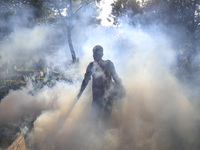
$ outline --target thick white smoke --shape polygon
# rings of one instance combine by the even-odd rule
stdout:
[[[122,150],[129,150],[133,149],[142,150],[151,149],[149,150],[190,149],[194,150],[199,148],[199,123],[200,119],[198,115],[199,112],[191,98],[190,92],[186,92],[186,89],[175,76],[176,66],[176,53],[173,49],[170,39],[162,33],[162,29],[157,26],[151,27],[148,31],[138,27],[133,28],[125,23],[117,28],[111,27],[107,28],[101,27],[93,27],[88,28],[84,35],[74,41],[82,40],[81,49],[78,50],[80,62],[79,66],[73,67],[69,70],[78,80],[72,84],[61,81],[57,82],[55,86],[51,88],[45,86],[38,91],[34,90],[31,84],[17,91],[12,91],[0,102],[0,125],[13,124],[23,121],[23,119],[31,117],[35,118],[34,122],[32,127],[21,126],[21,132],[25,132],[27,149],[30,150],[53,150],[57,149],[62,150],[66,149],[75,150]],[[114,63],[116,70],[126,89],[127,95],[124,99],[115,102],[110,122],[109,128],[104,131],[94,125],[90,118],[90,110],[92,97],[90,83],[80,99],[76,104],[69,116],[66,116],[78,93],[87,65],[93,60],[92,53],[92,49],[96,44],[104,46],[104,59],[109,59]],[[13,33],[9,45],[2,46],[10,51],[17,50],[12,53],[17,54],[20,48],[25,49],[31,52],[40,48],[47,42],[46,38],[49,33],[49,27],[35,27],[34,29],[22,31],[28,33],[25,34],[21,31]],[[60,48],[59,60],[65,60],[60,53],[64,53],[65,49]],[[56,62],[53,58],[58,58],[56,54],[52,57],[47,56],[47,59],[51,59]],[[20,40],[14,36],[19,35]]]

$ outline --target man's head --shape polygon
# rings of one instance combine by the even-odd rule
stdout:
[[[103,47],[99,45],[96,45],[93,49],[93,57],[95,61],[98,61],[102,59],[103,55]]]

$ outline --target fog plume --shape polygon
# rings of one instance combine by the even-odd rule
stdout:
[[[71,77],[75,76],[76,80],[72,83],[68,83],[64,81],[58,81],[52,88],[45,86],[39,90],[35,91],[31,82],[27,86],[16,91],[12,91],[0,102],[0,125],[15,124],[21,129],[16,134],[23,132],[25,135],[26,145],[28,150],[62,150],[66,149],[75,150],[129,150],[133,149],[140,150],[167,150],[171,149],[182,150],[195,150],[199,148],[199,110],[196,105],[196,101],[198,97],[193,98],[195,94],[178,80],[176,74],[177,56],[176,52],[173,48],[172,42],[169,37],[164,34],[159,26],[155,25],[151,27],[148,31],[138,27],[132,27],[125,23],[119,27],[111,27],[89,26],[84,34],[85,35],[77,39],[85,39],[81,42],[81,46],[75,43],[76,47],[81,47],[78,51],[80,63],[75,66],[70,66],[71,70],[66,70],[66,72],[70,71]],[[115,102],[110,121],[110,127],[104,131],[94,125],[90,117],[91,112],[90,110],[92,97],[91,90],[91,84],[89,84],[81,97],[70,114],[66,119],[65,116],[77,96],[87,65],[93,60],[92,53],[92,48],[98,44],[104,48],[104,55],[103,59],[110,59],[114,64],[117,72],[127,92],[126,97],[120,100]],[[29,30],[17,31],[12,34],[10,38],[10,43],[2,46],[13,54],[8,56],[13,57],[26,48],[26,53],[37,53],[48,41],[47,35],[52,33],[49,26],[37,27]],[[60,58],[60,60],[64,60],[65,55],[59,55],[65,53],[66,49],[60,48],[58,53],[54,53],[51,55],[43,53],[42,56],[56,62],[55,58]],[[22,123],[29,118],[33,118],[33,123],[31,127]],[[27,40],[20,40],[20,36],[22,38]],[[20,34],[19,38],[14,38]],[[27,32],[28,34],[22,33]]]

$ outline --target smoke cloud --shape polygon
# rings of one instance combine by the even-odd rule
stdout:
[[[77,66],[69,66],[67,71],[72,78],[75,78],[73,84],[58,80],[52,88],[45,86],[39,90],[35,90],[31,82],[27,86],[16,91],[12,91],[0,102],[0,126],[15,125],[20,129],[14,134],[18,135],[22,131],[25,135],[26,145],[28,150],[53,150],[57,149],[84,150],[128,150],[132,149],[143,150],[151,150],[188,149],[195,150],[199,148],[199,111],[196,105],[198,97],[196,93],[191,92],[186,85],[182,84],[177,78],[176,73],[176,52],[173,48],[173,44],[169,37],[164,34],[159,26],[155,25],[148,30],[144,30],[139,27],[132,27],[125,23],[118,27],[111,27],[91,26],[85,29],[79,28],[85,31],[75,41],[80,40],[81,46],[75,43],[76,48],[82,47],[78,51],[80,62]],[[74,102],[80,87],[87,65],[93,60],[92,53],[92,49],[96,44],[104,46],[104,59],[110,59],[114,64],[117,72],[122,81],[127,92],[127,96],[119,101],[115,101],[108,129],[103,130],[92,122],[90,109],[92,97],[91,88],[91,84],[88,85],[82,96],[71,111],[70,115],[66,117],[67,114]],[[6,57],[15,58],[18,54],[25,53],[26,57],[36,53],[48,60],[56,62],[63,67],[66,54],[66,46],[64,40],[57,53],[50,54],[43,51],[37,53],[49,43],[48,36],[52,34],[52,28],[48,26],[36,26],[35,28],[19,30],[12,33],[8,41],[5,45],[1,45],[1,48],[11,53]]]

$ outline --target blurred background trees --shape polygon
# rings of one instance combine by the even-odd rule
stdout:
[[[36,25],[40,25],[49,24],[53,26],[58,28],[62,28],[64,32],[66,32],[67,37],[66,40],[68,42],[69,48],[71,54],[72,60],[74,63],[77,59],[76,54],[73,46],[72,37],[72,31],[73,29],[76,25],[80,18],[80,12],[87,8],[89,5],[95,9],[97,9],[96,5],[93,5],[97,2],[94,0],[4,0],[0,1],[0,19],[2,20],[0,25],[1,39],[2,39],[8,35],[12,32],[9,24],[9,27],[8,25],[8,21],[13,17],[17,15],[23,17],[25,14],[25,16],[30,15],[26,21],[21,23],[27,27],[32,27]],[[98,23],[96,16],[98,14],[93,14],[95,15],[90,17],[92,18],[91,19],[90,23]]]
[[[199,69],[199,66],[195,66],[195,58],[199,51],[200,45],[200,0],[114,0],[112,6],[112,11],[110,15],[113,19],[113,25],[117,26],[121,24],[120,20],[125,19],[129,20],[129,24],[132,26],[140,25],[144,29],[156,24],[162,26],[164,31],[169,35],[174,42],[175,48],[179,54],[178,57],[178,68],[186,73],[191,73],[191,72]],[[82,14],[90,8],[94,10],[94,12],[91,16],[91,21],[86,25],[99,24],[101,23],[97,18],[99,12],[97,6],[98,3],[106,0],[0,0],[0,17],[1,21],[0,26],[0,40],[1,40],[8,36],[13,31],[9,24],[15,24],[15,22],[10,22],[14,16],[20,16],[28,19],[18,23],[19,27],[21,25],[28,27],[32,27],[36,25],[42,25],[47,24],[60,29],[65,33],[65,42],[69,45],[68,50],[70,51],[72,60],[74,63],[77,59],[76,52],[73,45],[73,29],[81,25],[80,22]],[[177,36],[177,31],[180,36]],[[24,10],[26,10],[24,14]]]
[[[152,25],[159,25],[163,26],[164,30],[171,38],[174,42],[175,48],[179,54],[178,57],[178,68],[181,73],[187,75],[193,72],[199,71],[199,65],[196,65],[195,58],[199,52],[200,48],[200,0],[139,0],[141,1],[135,0],[116,0],[112,5],[112,15],[114,19],[114,24],[119,26],[121,18],[128,18],[130,24],[134,26],[139,24],[143,28],[149,27]]]

